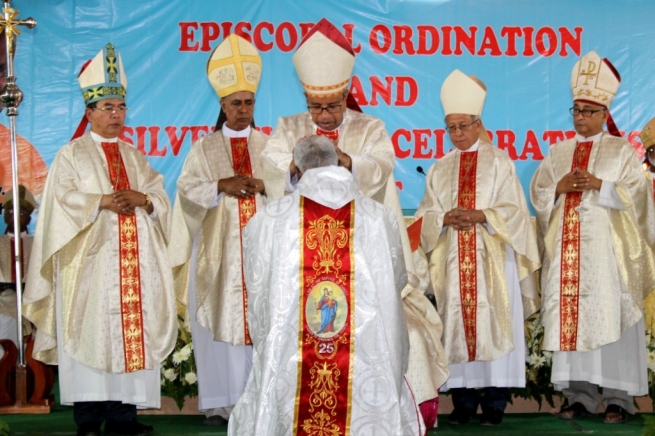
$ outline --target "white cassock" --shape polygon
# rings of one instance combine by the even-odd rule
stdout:
[[[249,321],[253,344],[253,368],[245,391],[232,413],[228,433],[232,435],[286,435],[294,433],[294,426],[317,426],[319,421],[348,420],[351,435],[423,435],[425,429],[418,407],[404,376],[409,358],[409,344],[401,292],[407,280],[397,220],[389,209],[363,195],[350,173],[341,167],[327,167],[306,171],[295,192],[271,203],[251,220],[245,230],[244,250],[249,301]],[[318,289],[307,282],[332,273],[339,268],[328,267],[329,272],[321,273],[323,265],[337,265],[336,260],[346,258],[354,263],[353,279],[347,279],[349,299],[341,300],[335,295],[343,295],[337,286],[334,299],[338,302],[332,333],[321,336],[323,314],[317,324],[311,324],[321,303],[308,297]],[[336,373],[328,366],[303,379],[309,369],[324,361],[318,360],[308,364],[307,343],[312,351],[308,355],[338,350],[343,362],[350,362],[349,373]],[[342,408],[340,413],[322,414],[338,385],[341,390],[349,381],[351,385],[347,394],[334,402]],[[294,420],[297,414],[310,409],[309,403],[299,397],[314,394],[316,408],[307,419]],[[355,218],[349,233],[343,222],[333,218],[332,214],[346,209],[352,212],[347,216]],[[325,250],[313,257],[318,262],[300,261],[313,249],[312,240]],[[320,226],[308,217],[317,210],[316,215],[334,225]],[[347,250],[334,259],[332,248]],[[347,330],[350,338],[340,343]],[[305,295],[308,285],[312,291]]]

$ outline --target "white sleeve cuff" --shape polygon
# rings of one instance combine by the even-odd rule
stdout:
[[[616,190],[614,182],[601,181],[601,187],[599,195],[598,203],[603,206],[619,210],[625,210],[625,209]]]

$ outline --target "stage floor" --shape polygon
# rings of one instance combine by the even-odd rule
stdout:
[[[628,423],[619,425],[606,425],[601,422],[601,417],[576,421],[562,421],[549,414],[507,414],[503,423],[496,427],[480,427],[476,420],[464,426],[455,426],[447,424],[447,415],[440,415],[440,428],[431,430],[428,435],[460,435],[467,434],[504,436],[509,435],[535,436],[550,435],[586,435],[655,436],[655,414],[639,414],[629,418]],[[5,415],[0,418],[8,423],[12,431],[12,435],[27,435],[31,436],[48,435],[75,435],[75,429],[71,408],[58,406],[50,415]],[[140,415],[139,421],[154,426],[156,436],[194,436],[227,435],[227,426],[213,428],[202,425],[203,415]]]

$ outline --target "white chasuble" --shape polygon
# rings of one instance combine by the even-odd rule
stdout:
[[[233,406],[243,392],[251,366],[252,352],[246,323],[247,295],[243,279],[241,242],[242,228],[253,213],[264,207],[264,197],[258,194],[251,198],[252,204],[240,204],[239,200],[217,192],[217,181],[240,174],[262,179],[259,157],[267,136],[249,128],[238,132],[227,129],[225,125],[222,130],[204,137],[192,145],[177,183],[178,189],[173,215],[173,234],[168,249],[173,264],[178,299],[187,306],[193,339],[199,386],[199,410],[205,410]],[[246,153],[234,156],[232,148],[245,146]],[[242,140],[244,144],[233,144],[234,140]]]
[[[513,164],[506,154],[487,143],[481,141],[468,152],[454,151],[432,166],[428,172],[425,195],[416,213],[417,219],[423,217],[421,246],[430,257],[430,275],[444,329],[443,343],[451,374],[445,387],[525,386],[523,319],[536,311],[539,303],[533,273],[540,267],[536,238],[523,193]],[[487,222],[470,232],[459,232],[443,225],[444,215],[451,210],[462,206],[483,211]],[[466,165],[462,164],[462,156],[469,158]]]
[[[37,327],[34,358],[55,365],[59,348],[60,370],[71,374],[70,381],[78,388],[85,371],[99,375],[93,384],[85,387],[97,401],[120,398],[120,381],[142,376],[159,384],[159,365],[169,354],[175,344],[177,323],[172,275],[166,249],[170,203],[163,186],[163,177],[150,168],[144,156],[130,145],[120,141],[114,146],[120,157],[119,163],[108,162],[101,146],[88,133],[63,147],[56,156],[49,173],[42,201],[27,279],[24,304],[25,314]],[[150,216],[141,208],[136,208],[133,222],[127,229],[119,226],[119,214],[98,208],[102,195],[113,193],[114,187],[126,185],[136,191],[149,193],[155,211]],[[159,403],[159,389],[144,387],[150,394],[142,396],[127,394],[124,400],[155,408]],[[123,315],[137,301],[139,305],[138,325],[127,323]],[[73,389],[68,391],[62,380],[62,402],[81,401]],[[137,250],[124,260],[121,250]],[[126,247],[121,245],[128,238],[137,238]],[[127,283],[121,280],[136,274],[136,279]],[[135,366],[134,352],[141,358]],[[108,383],[110,379],[116,382],[110,390]]]
[[[439,389],[448,376],[444,355],[440,345],[442,328],[441,322],[434,308],[425,296],[428,284],[426,260],[418,253],[411,251],[393,172],[395,157],[393,145],[382,121],[369,115],[347,109],[344,114],[343,122],[338,129],[337,146],[352,158],[352,173],[364,195],[390,208],[401,225],[401,238],[408,277],[408,284],[402,293],[410,332],[411,349],[408,376],[412,385],[416,387],[416,395],[420,402],[436,397]],[[308,112],[280,118],[273,134],[266,144],[261,156],[264,179],[269,200],[275,200],[286,194],[285,185],[295,144],[303,137],[319,133],[334,138],[329,132],[319,132]]]
[[[277,435],[308,434],[321,426],[344,434],[421,435],[425,431],[417,404],[403,375],[407,367],[409,347],[404,311],[400,293],[407,281],[397,221],[391,211],[361,194],[351,174],[344,168],[328,167],[306,171],[295,192],[271,203],[251,220],[245,231],[244,250],[249,298],[249,319],[253,344],[253,368],[245,391],[231,415],[228,433],[232,435]]]
[[[652,199],[652,186],[646,177],[631,145],[622,139],[602,134],[583,142],[572,139],[554,145],[535,173],[531,185],[531,197],[537,216],[538,230],[543,246],[543,266],[541,276],[542,304],[542,321],[545,327],[543,349],[555,351],[552,382],[559,387],[565,387],[569,380],[585,380],[604,386],[635,392],[647,393],[647,383],[643,384],[645,373],[645,338],[643,332],[627,333],[643,319],[643,301],[655,287],[655,264],[652,249],[655,238],[655,210]],[[578,164],[574,164],[585,149],[590,148],[585,169],[602,181],[601,191],[590,189],[579,195],[578,204],[571,208],[568,194],[555,197],[556,184]],[[619,362],[617,350],[634,356],[630,365],[626,363],[622,370],[614,365],[600,362]]]

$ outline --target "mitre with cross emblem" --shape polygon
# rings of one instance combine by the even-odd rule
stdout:
[[[262,67],[261,57],[255,47],[245,39],[232,33],[220,44],[213,50],[207,65],[207,74],[209,81],[216,92],[221,99],[239,91],[248,91],[256,93],[261,77]]]
[[[620,137],[621,135],[609,111],[611,103],[618,90],[621,80],[619,73],[609,60],[600,57],[596,52],[592,50],[581,58],[573,67],[571,78],[571,87],[573,95],[573,101],[584,103],[599,105],[605,107],[608,111],[607,127],[610,134],[614,136]]]
[[[82,71],[78,77],[78,81],[83,94],[85,105],[98,101],[106,99],[116,99],[125,100],[127,87],[127,79],[123,67],[121,56],[117,49],[109,42],[103,49],[98,52],[94,58],[82,67]]]
[[[620,85],[620,75],[610,61],[602,58],[594,51],[590,51],[579,60],[573,67],[571,78],[571,87],[574,101],[587,102],[587,103],[600,105],[608,109]]]

